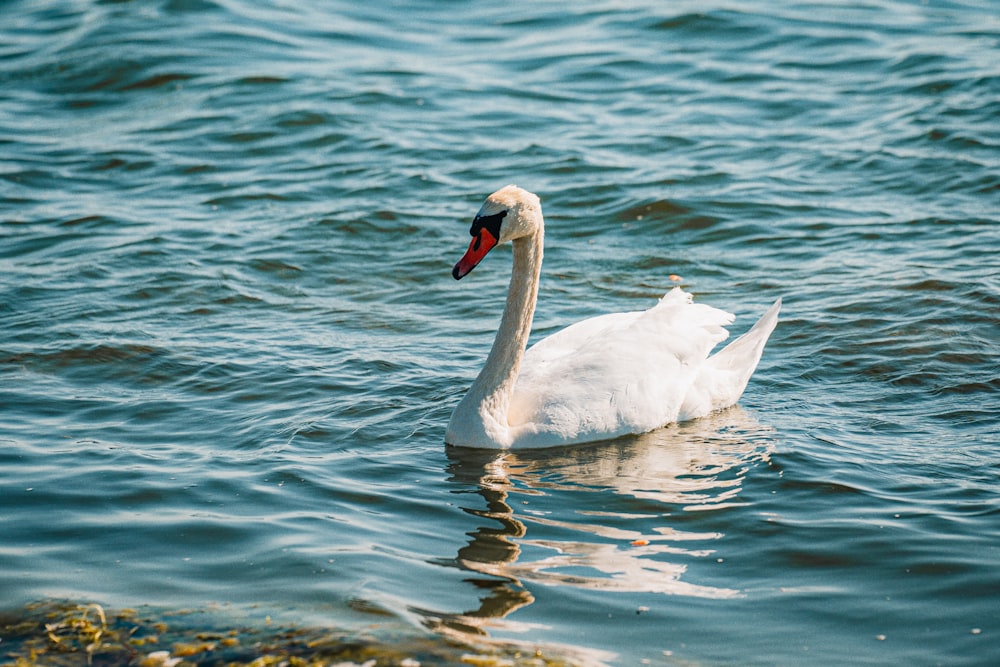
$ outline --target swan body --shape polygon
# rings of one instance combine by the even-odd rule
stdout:
[[[729,335],[724,327],[734,321],[734,315],[693,301],[690,295],[675,287],[648,310],[604,315],[583,320],[545,338],[526,350],[536,303],[545,229],[538,196],[512,185],[490,194],[472,223],[470,248],[452,270],[456,280],[466,276],[498,243],[512,242],[514,259],[508,297],[494,344],[478,377],[453,412],[445,437],[450,445],[487,448],[525,448],[569,445],[647,432],[673,422],[697,418],[737,403],[778,320],[780,298],[748,332],[710,357],[711,350]]]

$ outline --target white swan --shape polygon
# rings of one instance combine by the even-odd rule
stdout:
[[[710,349],[729,335],[723,326],[731,323],[735,316],[713,307],[693,303],[690,295],[675,287],[648,311],[610,314],[583,320],[546,338],[525,351],[535,307],[543,252],[544,224],[539,197],[510,184],[489,196],[472,223],[470,247],[452,271],[457,280],[469,273],[496,244],[512,241],[513,267],[505,308],[493,346],[482,370],[452,414],[445,438],[450,445],[487,448],[527,448],[575,444],[646,432],[673,422],[695,418],[734,404],[739,399],[760,358],[765,343],[776,324],[781,301],[777,301],[748,332],[709,358]]]

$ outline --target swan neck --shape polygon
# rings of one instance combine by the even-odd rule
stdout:
[[[513,266],[506,303],[497,334],[486,362],[476,382],[485,407],[502,427],[509,427],[508,414],[511,398],[530,333],[536,304],[543,251],[544,232],[540,225],[538,231],[532,235],[518,238],[513,241]]]

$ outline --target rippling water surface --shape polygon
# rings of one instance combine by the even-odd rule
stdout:
[[[0,598],[7,609],[45,598],[181,609],[219,603],[308,624],[354,627],[391,622],[425,634],[577,648],[610,664],[987,664],[1000,653],[1000,15],[996,2],[709,3],[302,3],[190,0],[131,2],[11,0],[0,9]],[[705,419],[624,440],[565,450],[500,454],[445,448],[443,427],[491,345],[509,275],[509,250],[498,251],[461,284],[449,276],[483,196],[512,181],[541,195],[549,226],[535,337],[587,316],[649,307],[678,274],[697,299],[735,312],[740,333],[779,295],[784,314],[740,406]]]

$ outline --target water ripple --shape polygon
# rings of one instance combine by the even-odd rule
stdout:
[[[488,3],[307,6],[203,0],[129,2],[9,3],[0,24],[0,482],[0,588],[11,605],[40,596],[89,597],[128,607],[154,600],[179,608],[215,601],[288,609],[304,622],[371,621],[361,607],[444,633],[589,646],[619,653],[618,661],[976,663],[994,653],[998,379],[997,194],[1000,24],[988,10],[968,3],[727,3],[544,4],[512,10]],[[533,340],[584,316],[649,307],[678,277],[697,299],[734,311],[739,334],[780,294],[783,316],[737,414],[578,451],[486,456],[444,449],[441,430],[491,345],[508,277],[509,251],[499,248],[467,282],[449,278],[483,195],[511,181],[540,193],[547,213],[546,258]]]

